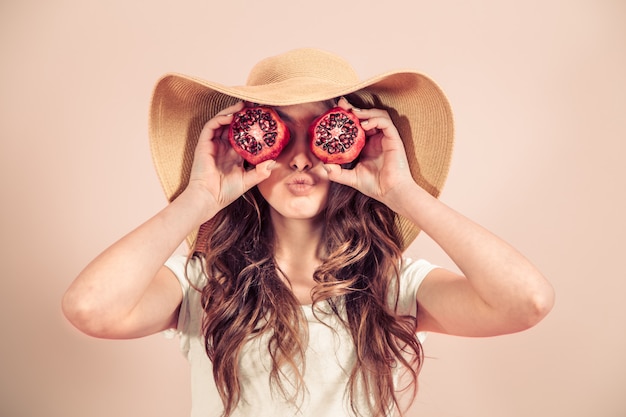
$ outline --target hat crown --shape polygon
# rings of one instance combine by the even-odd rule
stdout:
[[[312,48],[301,48],[267,58],[261,61],[252,68],[247,81],[247,85],[254,86],[278,83],[297,78],[306,78],[320,80],[336,84],[352,84],[359,81],[358,75],[349,63],[341,58],[328,52]]]

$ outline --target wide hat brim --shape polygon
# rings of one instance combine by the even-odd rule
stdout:
[[[157,82],[152,99],[149,123],[150,145],[156,170],[167,199],[172,202],[186,187],[198,137],[205,123],[224,108],[242,100],[265,105],[280,106],[327,100],[347,95],[354,105],[365,108],[382,108],[388,111],[404,143],[412,175],[416,182],[433,196],[438,197],[447,178],[453,147],[453,117],[449,103],[439,86],[426,75],[412,70],[400,70],[388,72],[362,81],[344,60],[328,52],[305,48],[262,60],[252,70],[245,86],[228,86],[180,74],[166,74]],[[407,248],[421,231],[411,222],[400,216],[398,222],[403,241],[403,249]],[[192,248],[198,231],[188,237],[187,242]]]

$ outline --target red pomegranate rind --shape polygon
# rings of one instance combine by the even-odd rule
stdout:
[[[315,156],[325,163],[342,164],[349,163],[355,160],[360,153],[365,143],[365,133],[360,124],[358,117],[350,111],[345,110],[339,107],[335,107],[315,119],[309,128],[309,133],[311,141],[310,146],[312,151]]]
[[[256,165],[266,160],[275,159],[290,140],[290,134],[289,130],[285,124],[280,118],[276,111],[269,107],[259,106],[254,107],[247,107],[233,115],[233,119],[230,125],[228,137],[232,147],[241,156],[252,165]]]

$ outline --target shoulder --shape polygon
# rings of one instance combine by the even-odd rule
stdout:
[[[415,259],[408,257],[403,257],[400,261],[400,276],[404,276],[423,277],[427,275],[430,271],[438,267],[437,265],[433,264],[428,261],[424,259]]]
[[[415,260],[411,258],[403,258],[401,261],[399,271],[399,278],[400,292],[409,292],[415,294],[422,283],[431,271],[438,268],[438,266],[424,259],[419,259]]]
[[[396,307],[396,311],[401,314],[407,314],[415,316],[417,308],[417,293],[422,283],[429,273],[439,267],[423,259],[402,258],[400,262],[399,269],[399,275],[396,280],[392,280],[390,287],[390,297],[389,301]]]
[[[206,277],[203,266],[204,259],[196,255],[189,258],[186,255],[176,254],[170,257],[165,263],[165,267],[172,271],[179,281],[184,290],[186,290],[191,286],[198,288],[204,286],[206,282]]]

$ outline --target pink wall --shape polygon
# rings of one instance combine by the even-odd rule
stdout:
[[[299,46],[318,46],[346,56],[363,78],[398,66],[416,68],[433,76],[448,93],[456,113],[457,143],[452,169],[442,199],[516,245],[542,269],[557,289],[557,304],[551,315],[535,329],[506,337],[477,340],[431,335],[426,346],[428,358],[421,378],[421,393],[411,415],[435,417],[626,416],[626,326],[624,254],[626,169],[623,160],[626,150],[626,3],[618,0],[444,1],[360,2],[358,7],[334,0],[319,0],[306,7],[295,1],[221,2],[218,7],[199,0],[136,2],[117,0],[102,2],[70,0],[51,2],[24,0],[0,4],[0,164],[2,275],[0,282],[0,351],[0,416],[9,417],[187,416],[189,409],[188,367],[177,351],[177,342],[157,336],[131,341],[102,341],[81,336],[62,319],[59,302],[64,289],[92,256],[165,204],[152,167],[147,140],[147,110],[152,87],[162,72],[177,71],[231,84],[243,83],[250,67],[261,57]],[[452,267],[437,249],[422,235],[408,253]],[[331,4],[339,18],[328,15]]]

